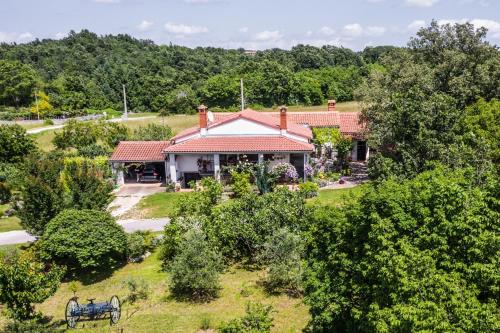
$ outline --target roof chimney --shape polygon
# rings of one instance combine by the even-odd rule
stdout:
[[[198,107],[199,117],[199,121],[200,133],[203,135],[205,135],[207,130],[207,122],[208,124],[207,115],[207,107],[203,104]]]
[[[287,107],[285,106],[281,106],[280,109],[280,129],[282,134],[285,133],[286,133],[287,127]]]
[[[328,100],[328,111],[335,111],[336,107],[336,100]]]

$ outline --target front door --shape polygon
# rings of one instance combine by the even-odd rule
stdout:
[[[366,156],[367,148],[366,141],[357,141],[357,161],[364,161],[366,160]]]
[[[296,170],[299,175],[299,177],[301,180],[304,176],[304,154],[290,154],[290,164],[294,166]]]

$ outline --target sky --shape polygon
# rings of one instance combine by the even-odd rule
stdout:
[[[42,39],[46,38],[59,39],[64,37],[72,30],[87,29],[101,35],[125,33],[141,39],[149,39],[159,44],[177,44],[191,47],[206,46],[259,50],[277,47],[287,49],[299,43],[317,46],[328,45],[344,46],[356,50],[362,50],[365,46],[388,45],[404,46],[420,27],[427,25],[434,19],[441,23],[448,23],[469,21],[477,27],[484,26],[489,29],[488,39],[492,44],[500,45],[500,0],[316,0],[17,0],[0,0],[0,42],[17,43],[28,42],[36,38]]]

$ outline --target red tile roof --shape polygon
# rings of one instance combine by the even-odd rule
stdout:
[[[287,112],[287,117],[290,123],[299,124],[294,126],[306,125],[310,127],[338,127],[342,133],[349,134],[359,134],[363,132],[364,128],[363,124],[359,124],[360,112],[344,112],[326,111],[316,112],[312,111],[310,112]],[[236,114],[234,113],[214,113],[215,122],[230,118]],[[279,112],[256,112],[256,113],[265,115],[274,118],[276,122],[279,122]]]
[[[241,136],[237,137],[217,136],[209,136],[205,137],[195,138],[176,144],[172,145],[163,150],[166,153],[190,153],[195,152],[199,153],[220,152],[281,152],[308,152],[313,151],[314,147],[312,144],[294,140],[283,136]]]
[[[171,144],[167,141],[121,141],[115,149],[110,159],[111,162],[145,162],[162,161],[165,159],[164,154],[161,152]]]

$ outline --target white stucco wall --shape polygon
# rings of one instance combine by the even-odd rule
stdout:
[[[197,163],[198,159],[203,155],[176,155],[176,167],[178,172],[198,172],[198,167]]]
[[[280,133],[279,129],[275,129],[261,124],[244,119],[238,119],[233,121],[213,128],[209,128],[207,132],[208,136],[212,135],[216,136],[227,135],[239,135],[237,136],[246,135],[279,135]]]

